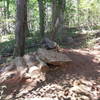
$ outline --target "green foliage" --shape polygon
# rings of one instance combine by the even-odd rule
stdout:
[[[65,17],[66,23],[69,27],[71,22],[72,23],[72,22],[75,18],[75,16],[72,16],[76,13],[76,9],[74,4],[73,6],[73,1],[71,0],[67,0],[66,2],[65,15]],[[70,25],[72,26],[74,25]]]
[[[78,0],[73,2],[73,0],[66,0],[66,7],[65,14],[66,24],[69,26],[77,26],[75,25],[82,26],[88,26],[92,27],[92,26],[100,24],[99,21],[100,23],[100,10],[97,9],[100,9],[100,3],[99,3],[100,1],[98,0],[89,0],[91,1],[87,0]]]
[[[78,30],[76,29],[79,27],[85,27],[88,29],[100,29],[100,0],[66,0],[66,6],[64,10],[65,13],[64,16],[65,19],[64,24],[68,27],[72,27],[66,30],[64,37],[65,36],[74,36]],[[15,39],[14,41],[15,34],[12,34],[15,32],[16,14],[16,0],[9,0],[9,18],[7,18],[7,10],[8,12],[7,5],[7,0],[0,0],[0,35],[4,34],[8,34],[0,37],[0,53],[3,53],[8,51],[13,50],[15,43]],[[41,36],[39,32],[39,15],[38,0],[28,0],[28,20],[28,24],[29,28],[30,36],[27,40],[26,38],[26,45],[29,45],[33,43],[34,42],[36,43],[40,41],[42,37]],[[45,22],[45,32],[47,33],[51,33],[49,34],[50,35],[46,34],[47,36],[51,35],[52,19],[52,0],[44,0],[45,7],[46,11]],[[58,32],[57,39],[60,40],[61,40],[63,36],[63,32],[59,33]],[[62,2],[62,0],[57,0],[57,2],[59,5],[60,6]],[[27,52],[31,51],[27,49],[26,52]],[[9,34],[7,33],[11,33],[11,35],[7,35]],[[5,15],[4,13],[6,13],[6,17]],[[72,28],[73,27],[75,27],[77,28]],[[5,2],[5,7],[4,5]]]
[[[14,49],[15,43],[14,34],[9,34],[11,35],[0,36],[0,55],[7,54],[11,53],[12,54]],[[24,44],[26,44],[26,50],[25,51],[26,53],[34,51],[38,48],[38,47],[37,43],[38,44],[41,40],[42,39],[39,33],[39,31],[36,32],[31,34],[31,37],[26,38],[26,43]],[[34,43],[35,45],[36,43],[36,46],[35,46],[31,47]],[[27,48],[28,47],[30,47],[32,48]]]
[[[66,25],[71,27],[76,26],[87,26],[92,27],[94,25],[98,25],[100,21],[100,0],[89,0],[91,1],[87,0],[66,0],[65,17],[65,23]],[[2,25],[1,23],[0,27],[3,31],[0,31],[1,32],[3,33],[4,30],[6,28],[7,31],[5,32],[4,33],[14,33],[15,29],[15,24],[16,8],[16,1],[14,0],[9,0],[9,6],[10,18],[8,19],[6,18],[5,20],[4,12],[4,8],[6,12],[7,15],[7,4],[6,0],[1,0],[0,3],[0,9],[2,9],[1,11],[0,18],[0,22],[2,22]],[[39,30],[39,13],[38,4],[38,0],[29,0],[28,3],[28,24],[30,33],[32,33]],[[51,26],[49,25],[51,22],[51,10],[45,10],[49,12],[46,12],[46,22],[45,22],[48,27],[48,28],[50,32]],[[49,0],[44,0],[44,1],[46,4],[46,9],[51,9],[51,2],[53,1]],[[61,5],[62,1],[63,0],[57,0],[59,5]],[[5,9],[4,6],[4,1],[5,3]],[[8,24],[8,25],[5,24],[9,23]],[[8,27],[9,25],[10,29]],[[5,28],[4,27],[5,25]]]
[[[13,39],[12,41],[11,41],[0,43],[0,55],[4,54],[5,53],[12,53],[13,51],[14,46],[15,42]]]

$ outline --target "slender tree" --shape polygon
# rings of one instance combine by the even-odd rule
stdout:
[[[7,18],[6,9],[6,0],[4,0],[3,4],[4,8],[4,17],[5,21],[3,22],[4,26],[3,24],[3,31],[5,35],[7,30],[6,29],[7,24],[6,26],[6,16]]]
[[[52,40],[55,40],[56,38],[56,34],[59,30],[59,28],[60,30],[62,26],[63,28],[64,20],[64,12],[65,4],[65,0],[52,0],[52,33],[51,37],[52,35]]]
[[[80,8],[79,5],[80,7],[80,0],[77,0],[77,22],[78,28],[80,26],[80,22],[79,18],[80,18],[79,12]]]
[[[16,36],[15,34],[16,41],[16,45],[14,53],[15,56],[23,56],[24,55],[25,47],[25,32],[26,24],[27,23],[26,20],[27,15],[26,17],[27,7],[27,0],[17,0],[16,5],[17,5],[16,18],[16,31],[15,29]]]
[[[45,1],[43,0],[38,0],[39,12],[40,24],[39,22],[40,26],[40,33],[43,38],[45,34]]]
[[[10,14],[9,9],[10,0],[7,0],[7,18],[9,19]]]
[[[25,35],[26,37],[30,35],[29,32],[28,24],[27,19],[27,3],[29,2],[26,2],[25,11]],[[27,1],[28,0],[26,0],[26,1]]]

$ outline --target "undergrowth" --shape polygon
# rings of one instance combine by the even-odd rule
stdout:
[[[8,35],[0,36],[0,55],[2,55],[8,53],[13,53],[15,42],[14,34],[10,34]],[[38,31],[35,33],[30,35],[30,37],[27,37],[26,40],[25,47],[26,45],[25,53],[27,53],[35,51],[39,48],[38,44],[41,40],[42,38],[39,33]],[[61,47],[70,48],[74,48],[73,44],[69,45],[64,44],[63,46],[63,44],[61,39],[62,39],[63,36],[65,39],[65,35],[67,37],[68,36],[72,37],[76,35],[78,35],[78,33],[81,34],[80,29],[79,31],[76,29],[69,29],[67,33],[64,34],[64,36],[61,34],[59,34],[57,38],[59,40],[57,41],[58,43]],[[86,36],[86,40],[85,38],[79,47],[80,48],[88,47],[88,48],[92,47],[95,43],[95,37],[92,33],[91,31],[91,33],[87,33],[85,34]],[[34,45],[35,43],[36,46],[31,47],[31,45]],[[81,40],[80,41],[81,43]]]

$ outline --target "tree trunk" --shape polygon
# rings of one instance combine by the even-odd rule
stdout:
[[[39,12],[40,24],[39,22],[40,26],[40,33],[43,38],[45,34],[45,24],[44,26],[45,22],[45,9],[44,5],[45,5],[43,0],[38,0]]]
[[[15,29],[16,36],[15,34],[16,41],[16,45],[14,53],[14,56],[23,56],[24,55],[25,47],[25,33],[26,29],[25,31],[27,21],[26,20],[27,15],[26,17],[27,9],[27,0],[17,0],[17,4],[16,2],[17,6],[16,19],[16,31]]]
[[[25,36],[28,37],[30,35],[28,26],[27,19],[27,5],[25,8]],[[27,4],[29,2],[26,2],[26,6]],[[27,1],[28,0],[26,0],[26,1]]]
[[[52,0],[52,35],[51,33],[52,40],[55,40],[56,39],[56,35],[59,30],[59,28],[60,30],[62,26],[63,28],[64,20],[64,12],[65,4],[65,0]]]
[[[11,18],[10,17],[9,4],[10,6],[10,0],[5,1],[7,2],[7,8],[6,6],[7,14],[7,19]],[[7,28],[8,33],[12,33],[10,31],[9,21],[7,21],[7,25],[6,30]]]
[[[56,0],[52,0],[52,30],[51,39],[54,40],[56,36],[55,30],[56,31],[55,25],[57,18],[57,1]]]
[[[80,8],[79,5],[80,7],[80,0],[77,0],[77,27],[81,26],[80,25],[80,19],[79,21],[80,16],[79,12]]]
[[[6,25],[6,16],[7,18],[6,11],[6,0],[4,0],[4,19],[5,19],[3,27],[4,34],[8,33],[7,32]]]
[[[10,0],[7,0],[7,18],[9,19],[10,14],[9,9]]]

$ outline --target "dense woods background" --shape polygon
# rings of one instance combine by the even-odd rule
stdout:
[[[68,36],[72,36],[83,31],[84,30],[91,30],[100,29],[100,0],[14,0],[0,0],[0,42],[5,41],[2,36],[5,36],[6,34],[7,39],[8,39],[12,40],[16,39],[16,46],[13,40],[12,43],[11,41],[11,45],[14,52],[14,55],[22,55],[24,54],[25,42],[25,40],[30,39],[31,43],[28,44],[31,44],[34,40],[35,42],[39,41],[45,37],[49,37],[53,40],[58,41],[56,42],[62,43]],[[0,50],[3,51],[4,51],[5,48],[4,48]],[[9,49],[9,45],[7,48]],[[15,47],[15,51],[14,49]]]

